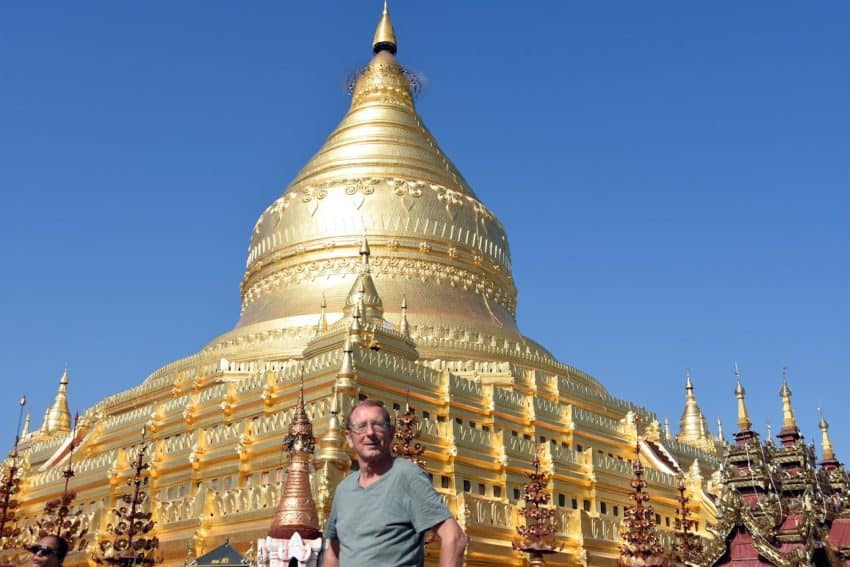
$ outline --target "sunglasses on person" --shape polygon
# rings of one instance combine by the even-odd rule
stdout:
[[[29,548],[29,550],[33,555],[38,556],[49,557],[55,554],[57,554],[57,550],[46,546],[38,545],[34,545]]]

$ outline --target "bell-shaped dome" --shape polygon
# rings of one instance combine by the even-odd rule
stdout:
[[[375,34],[373,59],[357,78],[349,110],[335,130],[278,199],[260,217],[253,232],[242,289],[242,313],[236,329],[273,321],[275,327],[315,327],[325,295],[329,319],[342,314],[356,279],[362,275],[360,247],[366,235],[371,249],[369,281],[364,282],[364,293],[377,296],[395,310],[407,298],[411,328],[475,329],[487,335],[521,340],[515,321],[516,296],[506,235],[500,222],[482,203],[424,125],[415,108],[410,78],[394,57],[397,39],[386,12]],[[385,315],[388,321],[397,321],[401,312]]]

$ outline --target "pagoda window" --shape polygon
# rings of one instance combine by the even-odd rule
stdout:
[[[578,509],[578,502],[577,498],[572,498],[571,501],[571,508],[574,509]]]
[[[520,498],[520,489],[518,488],[514,488],[513,491],[513,496],[515,500],[519,500]]]
[[[440,422],[445,422],[447,418],[443,415],[438,415],[437,417],[437,421]]]
[[[463,491],[466,492],[470,492],[471,490],[471,482],[468,480],[464,479],[463,482]]]
[[[457,417],[456,419],[455,417],[455,423],[459,425],[463,425],[463,421],[462,418]]]
[[[442,475],[441,478],[441,488],[445,489],[449,489],[451,484],[451,480],[448,476]]]
[[[670,517],[665,517],[665,526],[668,527],[670,526]]]
[[[580,444],[579,443],[576,447],[576,450],[579,452],[583,452],[583,446]]]
[[[607,504],[603,501],[601,502],[600,503],[600,513],[603,514],[607,514]]]
[[[523,434],[523,439],[531,441],[531,435],[529,434]]]
[[[486,488],[485,484],[481,483],[479,483],[478,486],[478,494],[481,495],[486,495]]]
[[[546,437],[542,435],[540,436],[539,437],[539,442],[541,443],[545,443],[546,441]]]
[[[265,471],[261,473],[261,484],[263,485],[267,485],[269,484],[270,476],[268,471]]]
[[[560,493],[558,495],[558,506],[563,508],[566,504],[566,497],[564,494]]]
[[[584,499],[583,502],[583,507],[584,511],[589,512],[591,509],[591,504],[590,500],[586,499]]]
[[[614,506],[612,511],[614,516],[619,516],[619,507],[616,505]]]
[[[400,411],[400,404],[398,403],[393,403],[393,409],[397,411]]]
[[[656,520],[656,524],[659,525],[661,524],[661,518],[660,514],[656,514],[655,516]]]
[[[561,442],[561,446],[566,449],[570,448],[569,447],[569,444],[566,442]]]
[[[478,426],[477,425],[475,421],[469,421],[469,427],[474,429]]]
[[[511,433],[512,436],[514,437],[518,437],[518,432],[516,430],[512,430]]]
[[[501,486],[493,486],[493,496],[496,498],[501,498],[502,493]]]
[[[430,413],[427,411],[423,411],[422,414],[422,419],[425,420],[429,420],[430,418]]]
[[[481,429],[486,432],[490,432],[490,427],[487,425],[482,425],[482,427]]]

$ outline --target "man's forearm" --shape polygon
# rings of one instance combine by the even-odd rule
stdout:
[[[440,538],[440,567],[462,567],[467,538],[456,521],[452,518],[444,522],[438,527],[437,532]]]
[[[338,543],[333,540],[326,542],[321,565],[323,567],[339,567],[338,550]],[[334,545],[335,542],[337,545]]]

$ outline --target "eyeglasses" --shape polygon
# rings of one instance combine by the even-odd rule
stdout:
[[[29,550],[33,555],[38,556],[49,557],[55,554],[57,554],[57,550],[52,548],[40,545],[34,545],[29,548]]]
[[[387,430],[390,426],[390,424],[381,420],[380,422],[368,422],[354,423],[350,424],[349,429],[352,432],[360,434],[366,432],[367,427],[371,426],[372,430],[378,432],[383,432]]]

